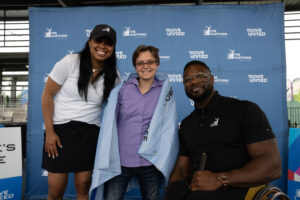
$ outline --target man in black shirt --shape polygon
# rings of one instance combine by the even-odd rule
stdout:
[[[214,78],[208,66],[204,63],[200,61],[192,61],[187,63],[184,69],[183,79],[186,95],[195,102],[195,110],[182,121],[179,134],[180,140],[180,151],[178,159],[170,178],[169,185],[166,190],[166,194],[165,199],[175,199],[174,194],[169,194],[175,191],[176,198],[185,193],[183,199],[194,200],[214,200],[218,199],[227,200],[239,200],[244,199],[249,187],[258,186],[279,178],[281,175],[281,161],[277,146],[276,140],[266,116],[256,103],[220,96],[213,86],[214,82]],[[199,163],[204,153],[207,158],[204,169],[199,170]]]

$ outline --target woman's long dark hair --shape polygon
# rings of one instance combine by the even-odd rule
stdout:
[[[88,41],[87,41],[84,48],[83,48],[81,52],[79,52],[80,56],[80,66],[78,84],[77,82],[78,87],[78,91],[81,97],[82,96],[87,102],[88,86],[91,80],[92,74],[92,67],[90,51]],[[103,93],[102,104],[107,102],[110,93],[113,88],[114,88],[117,77],[116,61],[116,57],[115,48],[111,56],[106,60],[105,61],[104,66],[101,72],[97,74],[93,82],[97,81],[103,74],[104,77],[104,84]]]

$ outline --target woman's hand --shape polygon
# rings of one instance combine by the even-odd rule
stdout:
[[[61,148],[62,148],[61,142],[59,137],[58,136],[55,132],[48,132],[48,133],[46,132],[45,149],[45,150],[48,154],[48,156],[53,158],[58,157],[58,153],[57,146]]]

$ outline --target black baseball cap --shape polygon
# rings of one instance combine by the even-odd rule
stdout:
[[[116,32],[113,28],[108,25],[104,24],[98,24],[100,25],[96,25],[92,31],[91,30],[90,37],[88,38],[92,39],[96,39],[100,37],[104,37],[105,36],[111,39],[112,40],[114,45],[116,44]]]

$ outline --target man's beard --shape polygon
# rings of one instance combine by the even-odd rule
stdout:
[[[209,96],[213,93],[213,87],[208,87],[210,88],[206,88],[206,89],[202,94],[198,96],[199,95],[194,95],[189,92],[186,92],[186,95],[191,99],[195,102],[193,103],[198,103],[203,101]]]

